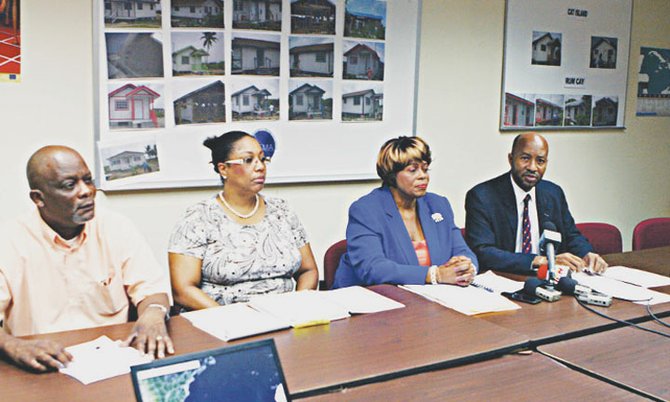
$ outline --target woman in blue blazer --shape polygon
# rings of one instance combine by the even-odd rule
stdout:
[[[358,285],[365,286],[384,283],[403,284],[447,283],[466,286],[471,283],[476,272],[476,257],[463,240],[460,229],[455,226],[451,206],[446,198],[426,191],[429,181],[428,169],[432,159],[429,146],[422,138],[401,136],[387,141],[381,148],[377,162],[377,172],[384,184],[353,203],[349,210],[349,219],[346,233],[347,251],[342,257],[335,275],[334,288]]]

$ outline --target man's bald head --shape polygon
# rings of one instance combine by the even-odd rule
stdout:
[[[56,145],[49,145],[39,149],[29,158],[26,169],[26,173],[30,189],[33,190],[42,188],[45,181],[57,167],[65,158],[78,158],[85,166],[85,162],[79,153],[73,149],[66,146]]]
[[[548,144],[545,138],[536,133],[531,132],[518,135],[513,141],[512,150],[508,156],[512,177],[516,184],[522,189],[527,192],[540,182],[546,170],[548,159]]]
[[[526,144],[536,142],[540,146],[544,148],[548,152],[548,143],[545,138],[541,135],[532,131],[527,133],[523,133],[516,136],[513,141],[511,153],[513,156],[526,146]]]

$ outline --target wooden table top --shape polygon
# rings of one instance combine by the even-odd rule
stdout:
[[[614,254],[605,255],[604,258],[610,266],[625,266],[656,273],[670,277],[670,246],[666,247],[662,247],[631,252],[627,252]]]
[[[186,353],[268,338],[274,338],[285,374],[289,391],[292,395],[303,396],[325,391],[344,385],[353,385],[388,379],[424,371],[448,367],[501,355],[528,345],[528,339],[517,333],[481,320],[476,320],[393,286],[381,285],[371,289],[404,304],[405,308],[372,314],[356,316],[321,326],[286,330],[235,341],[227,344],[193,327],[186,319],[175,317],[169,321],[169,329],[178,354]],[[124,375],[85,386],[70,377],[58,373],[36,374],[29,373],[0,360],[0,373],[3,400],[59,400],[134,401],[134,396],[130,375]],[[32,338],[49,338],[70,346],[106,335],[113,339],[123,339],[129,331],[131,324],[111,326],[36,336]]]
[[[540,400],[563,401],[587,401],[591,400],[630,401],[646,400],[640,396],[567,368],[540,354],[534,353],[529,355],[509,355],[463,366],[414,375],[357,387],[343,389],[338,392],[307,398],[308,401],[325,401],[338,400],[355,402],[379,400],[394,401],[454,401],[458,400],[469,401],[535,401]]]
[[[656,334],[631,327],[627,327],[543,346],[537,349],[543,353],[565,363],[587,371],[605,380],[611,381],[642,393],[652,398],[663,400],[670,400],[670,339]],[[670,334],[670,329],[655,322],[648,322],[640,325],[644,327]]]

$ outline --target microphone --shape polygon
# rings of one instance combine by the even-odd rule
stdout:
[[[559,265],[555,266],[554,273],[550,272],[546,263],[538,267],[537,273],[537,277],[542,280],[547,281],[551,281],[553,285],[556,285],[561,278],[568,276],[570,276],[570,270],[567,266]]]
[[[526,280],[524,284],[523,292],[528,295],[532,296],[536,296],[546,301],[551,302],[556,301],[560,299],[561,292],[554,289],[549,289],[543,288],[544,282],[540,279],[531,277]]]
[[[540,239],[540,250],[544,249],[548,262],[547,286],[551,287],[558,281],[555,277],[556,270],[555,265],[555,247],[559,245],[562,241],[560,232],[558,232],[554,223],[548,220],[544,222],[543,228],[543,232]]]
[[[577,299],[585,303],[605,307],[609,307],[612,301],[612,297],[595,291],[589,287],[578,283],[577,281],[569,277],[561,277],[556,286],[556,289],[561,291],[564,294],[571,295],[575,295]]]

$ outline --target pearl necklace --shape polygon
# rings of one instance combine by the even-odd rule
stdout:
[[[240,218],[245,219],[249,218],[254,215],[257,211],[260,205],[259,198],[258,194],[255,195],[255,205],[251,212],[247,214],[243,214],[234,209],[231,205],[228,204],[224,197],[223,191],[220,191],[219,196],[220,199],[227,208],[234,214]]]

